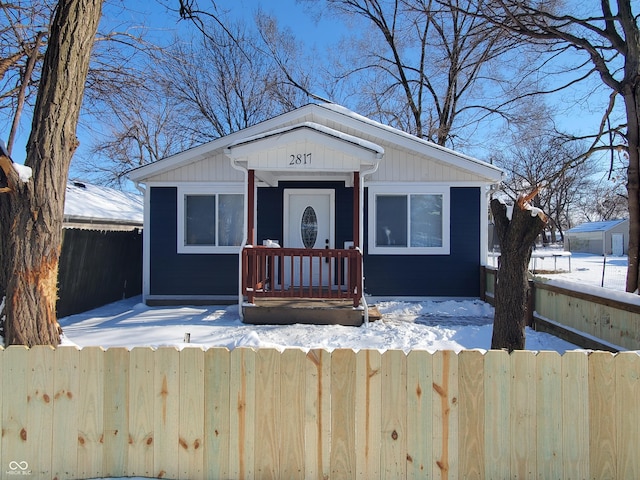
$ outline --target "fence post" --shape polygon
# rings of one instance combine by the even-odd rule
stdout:
[[[527,300],[526,319],[526,325],[530,327],[535,329],[535,321],[534,317],[535,305],[535,284],[533,279],[527,279],[529,286]]]

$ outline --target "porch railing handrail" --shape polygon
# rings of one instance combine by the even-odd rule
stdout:
[[[352,299],[354,307],[359,306],[362,296],[362,252],[358,249],[327,249],[279,248],[260,246],[246,246],[242,252],[242,276],[243,294],[249,303],[254,303],[255,298],[290,298],[295,297],[317,299]],[[321,267],[322,262],[328,264],[326,268]]]

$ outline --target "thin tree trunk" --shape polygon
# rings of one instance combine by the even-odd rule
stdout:
[[[527,197],[519,199],[513,210],[511,220],[507,215],[507,207],[497,199],[491,200],[491,208],[495,221],[496,233],[500,243],[500,260],[497,275],[493,332],[491,345],[491,349],[521,350],[525,348],[525,338],[526,312],[529,288],[527,276],[529,260],[531,256],[533,243],[546,224],[546,218],[542,212],[532,216]]]
[[[0,232],[3,245],[3,277],[6,283],[6,296],[5,345],[21,344],[30,346],[40,344],[59,345],[60,339],[55,311],[57,296],[57,274],[62,235],[62,224],[66,184],[70,162],[78,142],[75,134],[89,65],[91,51],[101,13],[102,0],[60,0],[56,9],[52,25],[35,107],[31,134],[27,144],[27,156],[25,164],[33,169],[33,177],[29,182],[11,181],[11,192],[0,195]]]
[[[15,113],[7,145],[7,149],[10,154],[12,151],[13,145],[18,127],[25,100],[26,91],[30,83],[32,74],[35,66],[43,36],[45,35],[45,32],[38,32],[34,45],[29,55],[28,61],[22,79]]]

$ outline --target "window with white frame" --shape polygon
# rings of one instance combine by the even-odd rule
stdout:
[[[178,187],[178,223],[177,228],[178,246],[178,253],[237,253],[243,239],[244,229],[244,195],[242,186],[218,185],[209,185],[205,186],[197,186]]]
[[[450,248],[450,203],[449,188],[426,185],[404,184],[406,185],[369,185],[369,254],[450,254]]]

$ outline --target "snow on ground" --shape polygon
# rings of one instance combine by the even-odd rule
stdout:
[[[384,318],[359,327],[304,325],[299,324],[288,326],[271,325],[261,326],[243,324],[240,318],[237,305],[216,306],[150,307],[143,304],[139,296],[59,320],[64,333],[62,345],[116,347],[152,346],[199,347],[203,348],[218,346],[232,349],[241,346],[259,348],[299,348],[303,349],[322,348],[329,350],[340,348],[364,349],[369,348],[381,350],[400,349],[406,352],[416,349],[431,351],[445,349],[457,351],[464,349],[489,349],[492,331],[493,307],[479,300],[406,302],[400,301],[387,301],[375,303]],[[603,257],[575,253],[572,258],[572,271],[568,273],[568,259],[557,259],[557,267],[565,273],[544,273],[545,277],[585,285],[600,286],[602,279]],[[526,329],[527,350],[551,350],[561,352],[576,349],[576,346],[550,335]],[[607,259],[606,274],[615,273],[623,277],[626,270],[626,257]],[[542,271],[552,267],[551,259],[538,260],[537,268]],[[186,333],[190,334],[190,343],[184,342]]]

